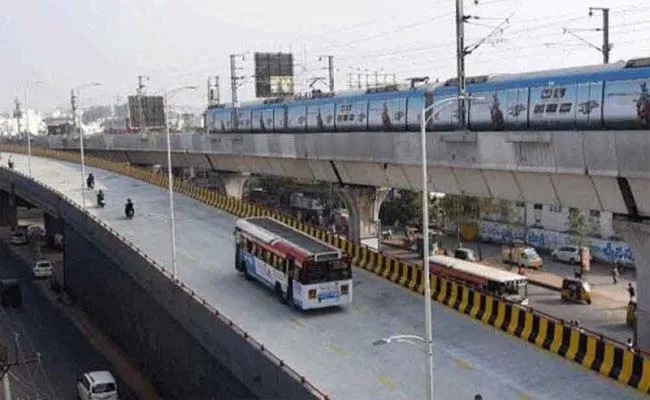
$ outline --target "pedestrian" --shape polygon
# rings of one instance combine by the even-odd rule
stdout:
[[[632,283],[628,283],[628,289],[627,289],[630,296],[630,301],[632,301],[635,297],[635,289]]]
[[[634,345],[632,339],[633,338],[628,338],[627,341],[627,347],[629,351],[634,352]]]
[[[617,284],[618,280],[619,272],[617,262],[612,268],[611,275],[612,273],[613,284]]]

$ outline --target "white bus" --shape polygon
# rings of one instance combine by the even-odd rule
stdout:
[[[523,305],[528,305],[527,278],[523,276],[497,268],[442,255],[432,255],[430,258],[430,269],[431,273],[450,280],[455,281],[480,290],[490,295]]]
[[[352,299],[351,259],[346,253],[326,243],[313,238],[289,226],[269,217],[254,217],[237,220],[235,230],[236,258],[235,256],[236,269],[244,274],[247,279],[255,279],[273,289],[279,299],[303,310],[350,304]]]

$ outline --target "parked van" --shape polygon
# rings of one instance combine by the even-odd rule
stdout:
[[[95,371],[84,373],[82,377],[78,379],[77,386],[77,390],[80,400],[118,400],[117,384],[115,379],[109,371]]]

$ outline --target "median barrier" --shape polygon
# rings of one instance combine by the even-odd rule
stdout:
[[[431,275],[431,292],[434,300],[471,318],[577,363],[588,369],[645,393],[650,393],[650,361],[643,355],[628,350],[624,344],[595,333],[570,325],[549,315],[496,298],[459,283]],[[322,229],[302,222],[291,216],[212,190],[198,187],[185,180],[175,178],[173,182],[174,190],[205,204],[219,209],[238,217],[271,216],[311,236],[345,251],[352,257],[354,265],[374,273],[392,282],[420,294],[424,293],[423,273],[420,265],[408,263],[374,250]],[[94,157],[86,157],[88,165],[138,179],[163,188],[167,187],[168,181],[165,175],[125,164]],[[37,148],[32,148],[33,155],[77,163],[81,161],[76,153]],[[0,145],[0,151],[25,153],[24,146]]]

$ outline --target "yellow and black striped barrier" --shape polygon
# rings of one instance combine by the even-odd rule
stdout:
[[[579,364],[588,369],[645,393],[650,393],[650,361],[642,355],[628,351],[625,347],[567,325],[562,322],[476,291],[468,287],[431,275],[432,299],[472,318]],[[173,186],[175,191],[238,217],[269,216],[277,219],[320,240],[343,250],[350,254],[355,265],[420,294],[424,293],[422,268],[360,245],[332,233],[299,221],[294,217],[212,190],[195,186],[186,180],[174,179]],[[95,157],[85,157],[88,165],[138,179],[160,187],[168,187],[167,176],[123,163]],[[32,155],[79,163],[80,159],[77,153],[38,148],[32,148]],[[25,146],[0,145],[0,151],[20,153],[25,153]]]

